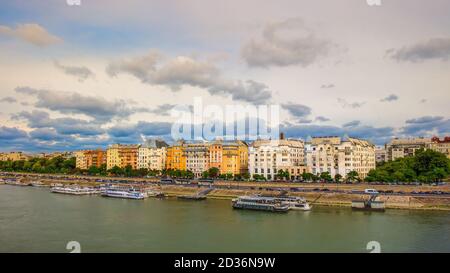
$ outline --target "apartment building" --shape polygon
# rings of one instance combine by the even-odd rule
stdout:
[[[243,141],[229,141],[217,140],[209,144],[209,166],[210,168],[214,167],[218,168],[221,174],[234,174],[232,175],[248,173],[248,145]]]
[[[324,172],[328,172],[333,178],[336,174],[340,174],[344,178],[350,171],[357,171],[361,179],[365,178],[370,170],[376,168],[375,159],[375,146],[368,141],[355,138],[343,137],[345,138],[335,137],[317,137],[305,144],[306,158],[306,163],[313,174],[318,175]]]
[[[387,156],[387,160],[394,160],[398,158],[402,158],[407,156],[411,156],[415,155],[416,151],[420,149],[429,149],[432,142],[430,138],[417,137],[415,138],[396,138],[391,140],[386,146]]]
[[[107,149],[107,169],[112,169],[115,165],[121,168],[125,168],[126,166],[130,165],[132,169],[137,169],[138,163],[137,165],[138,159],[138,150],[141,145],[129,144],[131,145],[117,144],[112,144]]]
[[[209,165],[210,159],[209,148],[210,144],[206,142],[200,142],[196,143],[183,143],[183,150],[184,156],[186,160],[186,170],[192,171],[195,177],[201,177],[204,171],[207,171],[210,167],[210,163]]]
[[[174,144],[166,149],[166,156],[165,167],[166,169],[181,170],[186,170],[186,158],[184,152],[184,146],[183,146],[185,142],[181,140],[182,141],[178,141]]]
[[[21,152],[8,152],[6,153],[0,153],[0,161],[12,161],[25,160],[29,159],[29,156],[24,154]]]
[[[257,140],[252,143],[249,148],[249,155],[248,162],[250,175],[253,177],[255,174],[264,176],[268,180],[274,179],[277,173],[281,170],[289,172],[291,179],[299,179],[304,172],[308,172],[308,168],[305,164],[304,157],[304,141],[297,139],[284,139],[284,137],[281,133],[279,140]]]
[[[167,152],[167,147],[169,146],[164,140],[154,139],[147,139],[143,145],[138,149],[138,168],[140,169],[159,170],[163,170],[165,167]]]
[[[430,147],[434,150],[440,152],[444,154],[449,158],[450,158],[450,138],[448,135],[441,140],[439,137],[432,137]]]
[[[87,150],[77,151],[75,152],[76,164],[76,168],[86,170],[84,169],[88,169],[92,166],[101,167],[102,164],[106,164],[107,162],[107,154],[104,150],[98,149],[96,150]]]

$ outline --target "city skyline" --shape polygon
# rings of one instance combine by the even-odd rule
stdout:
[[[383,1],[381,6],[368,6],[366,1],[354,0],[344,5],[327,1],[279,1],[254,9],[255,1],[216,3],[206,1],[172,2],[130,1],[125,5],[119,1],[82,1],[80,6],[70,6],[64,1],[13,1],[1,1],[0,20],[0,141],[3,151],[19,150],[28,152],[69,151],[102,147],[114,143],[141,143],[143,137],[161,137],[169,141],[172,122],[170,111],[174,106],[191,105],[195,96],[200,97],[209,105],[280,104],[280,129],[288,137],[305,139],[309,136],[350,136],[369,140],[378,145],[386,143],[395,137],[438,136],[443,137],[450,134],[450,109],[448,105],[450,82],[450,39],[448,10],[450,3],[442,0],[426,3],[419,1]]]

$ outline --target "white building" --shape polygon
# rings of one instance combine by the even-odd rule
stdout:
[[[252,143],[249,149],[249,172],[252,177],[256,174],[264,176],[268,180],[274,179],[279,170],[288,171],[291,179],[299,179],[303,173],[308,171],[304,162],[304,143],[302,140],[294,139],[284,139],[283,135],[281,135],[279,140],[258,140]]]
[[[210,143],[204,142],[194,142],[192,143],[185,143],[183,146],[183,153],[186,159],[186,169],[193,173],[196,178],[201,177],[203,173],[209,169],[210,156],[209,149]]]
[[[165,168],[165,162],[168,144],[162,140],[154,139],[147,139],[145,143],[138,149],[138,168],[141,169],[157,170],[161,170]]]
[[[345,178],[348,173],[352,171],[357,171],[361,179],[365,178],[370,170],[376,168],[375,159],[375,146],[371,143],[367,141],[354,138],[326,137],[318,137],[305,144],[306,158],[306,163],[314,175],[319,175],[324,172],[328,172],[333,177],[338,174]]]

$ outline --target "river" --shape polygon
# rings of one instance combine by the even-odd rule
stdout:
[[[450,213],[438,211],[387,210],[386,212],[369,212],[353,211],[349,208],[315,207],[309,212],[291,211],[286,214],[280,214],[256,211],[233,210],[229,200],[184,201],[173,198],[164,199],[128,200],[106,198],[98,196],[74,196],[50,193],[48,188],[40,188],[0,185],[0,252],[70,252],[65,247],[70,240],[80,242],[81,252],[369,252],[366,248],[368,241],[379,242],[382,252],[450,252]]]

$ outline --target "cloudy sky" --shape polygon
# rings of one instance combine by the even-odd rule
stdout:
[[[217,105],[280,104],[281,129],[290,137],[345,135],[370,139],[377,144],[383,144],[392,137],[444,135],[450,133],[450,0],[382,0],[382,6],[368,6],[365,0],[336,1],[332,0],[279,0],[275,1],[243,0],[214,1],[208,0],[123,1],[115,0],[81,0],[81,6],[69,6],[65,0],[28,0],[0,1],[0,150],[48,151],[103,147],[110,143],[139,143],[143,136],[161,136],[170,140],[171,124],[174,120],[170,113],[172,106],[193,105],[193,97],[201,97],[204,103]]]

